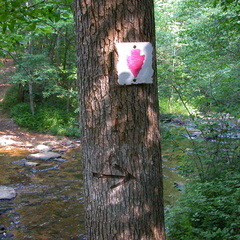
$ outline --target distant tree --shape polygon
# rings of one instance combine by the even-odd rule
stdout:
[[[170,0],[164,2],[156,0],[157,33],[158,53],[158,68],[161,84],[159,91],[161,102],[166,98],[169,105],[168,110],[175,109],[174,106],[180,100],[185,103],[204,113],[209,113],[212,111],[228,113],[235,116],[239,115],[238,105],[239,101],[239,51],[239,16],[240,5],[235,3],[238,1],[229,1],[225,10],[218,4],[214,8],[213,1],[189,0],[175,1],[174,3]],[[161,105],[162,109],[165,106]]]
[[[75,0],[75,11],[78,77],[80,108],[80,117],[82,140],[82,156],[84,181],[87,237],[92,240],[165,240],[164,228],[162,174],[161,165],[158,94],[155,73],[153,84],[145,84],[125,86],[119,86],[117,82],[116,65],[117,55],[114,42],[151,42],[155,47],[155,36],[153,0],[119,0],[113,1],[109,0],[89,1]],[[154,51],[153,58],[153,68],[156,74],[156,60]]]
[[[216,6],[218,5],[216,4],[220,4],[224,9],[225,10],[230,6],[232,5],[233,6],[238,8],[239,10],[239,0],[213,0],[213,5]]]
[[[19,94],[26,93],[29,98],[30,106],[32,114],[34,115],[36,104],[36,97],[44,97],[54,95],[58,97],[67,99],[67,112],[71,106],[71,101],[76,93],[76,75],[74,37],[74,27],[72,5],[72,0],[53,0],[49,1],[45,0],[0,0],[0,57],[12,57],[17,67],[17,73],[14,77],[14,83],[19,86]],[[25,96],[20,99],[27,99]],[[40,56],[44,57],[40,61]]]

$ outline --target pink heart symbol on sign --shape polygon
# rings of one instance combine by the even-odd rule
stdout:
[[[135,45],[133,50],[131,50],[131,55],[129,56],[127,56],[127,63],[128,67],[134,76],[136,78],[138,75],[140,71],[141,70],[144,63],[145,55],[140,55],[140,51],[141,51],[140,49],[136,49],[136,47]]]

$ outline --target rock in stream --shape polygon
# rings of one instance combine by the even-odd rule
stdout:
[[[8,200],[12,199],[16,197],[16,192],[12,187],[0,186],[0,200]]]
[[[54,152],[39,152],[41,153],[29,154],[31,155],[27,156],[27,159],[36,159],[34,160],[38,159],[47,161],[48,160],[61,157],[62,156],[58,153]]]

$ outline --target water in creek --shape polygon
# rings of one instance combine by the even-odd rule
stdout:
[[[16,190],[17,194],[16,198],[12,200],[0,200],[0,225],[4,226],[4,234],[8,233],[8,236],[14,235],[10,239],[16,240],[29,239],[39,240],[56,239],[84,239],[84,222],[83,203],[82,182],[80,158],[80,152],[77,148],[61,156],[67,161],[59,163],[59,167],[55,169],[51,169],[50,166],[56,166],[50,161],[46,161],[36,168],[44,170],[49,169],[51,170],[34,172],[32,168],[28,168],[24,166],[19,166],[19,160],[24,158],[31,153],[20,149],[13,149],[9,151],[0,151],[1,172],[0,177],[0,185],[10,186]],[[168,204],[171,199],[170,195],[174,196],[179,193],[174,187],[173,181],[179,181],[179,177],[174,168],[175,163],[164,162],[165,202]]]
[[[6,228],[6,232],[10,233],[14,235],[11,239],[17,240],[28,239],[40,240],[51,239],[84,239],[84,220],[83,205],[82,182],[79,150],[74,150],[62,156],[66,159],[66,162],[60,164],[59,168],[47,171],[40,171],[33,174],[30,168],[22,167],[13,162],[25,157],[30,153],[16,149],[8,152],[0,152],[1,171],[0,180],[0,185],[5,185],[13,187],[17,193],[15,200],[4,200],[0,201],[0,213],[4,213],[0,217],[0,223]],[[47,169],[50,161],[42,165],[43,169]]]

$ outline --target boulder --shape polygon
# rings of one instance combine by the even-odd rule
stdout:
[[[9,200],[16,197],[16,192],[12,187],[0,186],[0,200]]]
[[[5,233],[5,232],[2,234],[0,234],[0,239],[9,239],[13,237],[14,235],[11,233]]]
[[[66,159],[60,158],[56,158],[52,160],[62,163],[66,161]]]
[[[37,151],[43,152],[47,152],[52,150],[52,147],[46,145],[40,144],[36,146],[35,149]]]
[[[39,165],[39,163],[33,162],[26,162],[25,161],[24,166],[29,167],[35,167]]]
[[[38,159],[47,161],[48,160],[61,157],[62,156],[58,153],[52,152],[42,152],[40,153],[31,154],[26,158],[31,159]]]
[[[20,166],[24,166],[27,161],[26,159],[21,159],[19,160],[11,162],[14,164],[18,164]]]

